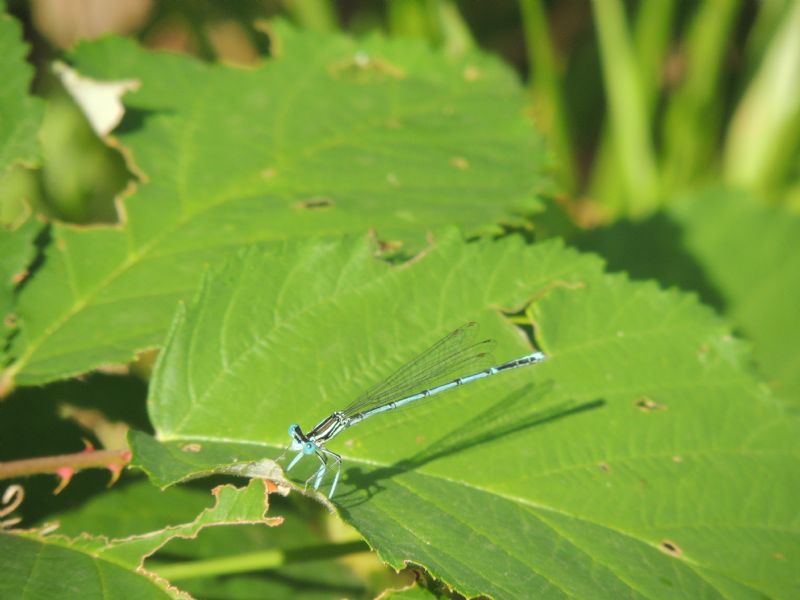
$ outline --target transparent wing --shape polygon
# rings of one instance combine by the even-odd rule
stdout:
[[[470,322],[449,334],[414,359],[401,367],[389,377],[362,394],[342,411],[348,417],[372,408],[384,405],[467,374],[470,369],[478,370],[490,362],[490,352],[495,342],[491,340],[474,341],[478,330],[477,323]]]

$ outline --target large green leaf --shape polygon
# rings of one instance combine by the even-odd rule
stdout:
[[[242,253],[204,283],[198,296],[176,319],[152,381],[149,411],[163,448],[135,437],[135,460],[163,485],[203,471],[171,458],[181,447],[211,456],[218,448],[226,471],[237,447],[250,449],[249,459],[277,456],[288,441],[287,425],[295,421],[307,429],[459,324],[476,319],[497,342],[496,361],[531,351],[529,344],[501,314],[531,305],[538,341],[549,357],[546,362],[467,386],[396,414],[377,416],[342,433],[329,447],[344,456],[343,476],[333,503],[392,567],[417,562],[464,594],[500,597],[788,597],[797,586],[800,566],[796,497],[800,467],[798,421],[749,373],[745,348],[712,313],[687,295],[601,273],[598,261],[551,242],[530,247],[515,239],[467,244],[449,233],[412,261],[394,266],[373,258],[371,245],[361,240],[296,242]],[[305,459],[291,476],[301,482],[314,471],[314,460]]]
[[[36,531],[0,534],[0,562],[4,575],[0,580],[0,597],[7,598],[38,597],[137,598],[177,597],[179,591],[143,567],[144,560],[169,541],[177,537],[194,537],[201,529],[216,525],[254,523],[277,525],[282,519],[265,517],[267,506],[267,493],[264,481],[253,479],[247,487],[239,489],[229,485],[217,487],[214,491],[216,501],[214,506],[201,512],[193,521],[127,537],[111,539],[84,535],[72,538],[56,534],[44,535]]]
[[[33,255],[34,249],[32,242],[40,227],[38,223],[29,217],[30,209],[21,197],[22,189],[19,170],[11,170],[14,165],[31,164],[39,158],[39,150],[36,135],[43,116],[43,103],[28,94],[33,76],[33,68],[24,60],[29,48],[22,42],[21,27],[17,21],[0,11],[0,79],[3,83],[0,89],[0,367],[6,364],[7,339],[13,330],[15,324],[13,289],[21,279]],[[0,396],[3,395],[2,377],[0,377]]]
[[[0,12],[0,79],[3,83],[0,93],[0,177],[4,176],[13,164],[31,163],[38,159],[39,153],[38,143],[36,135],[43,116],[43,104],[40,100],[29,95],[29,89],[33,76],[33,68],[24,60],[29,48],[22,42],[22,33],[20,24],[4,12]]]
[[[106,362],[127,362],[136,350],[159,345],[178,301],[195,290],[203,268],[236,249],[259,241],[377,228],[383,239],[421,240],[432,226],[455,222],[474,232],[489,231],[539,207],[535,194],[544,187],[544,157],[540,142],[524,116],[525,96],[512,73],[494,60],[478,53],[450,60],[415,42],[370,38],[362,42],[345,37],[297,32],[275,23],[273,41],[279,56],[252,70],[205,64],[187,57],[145,51],[127,40],[111,39],[80,46],[72,58],[85,75],[103,79],[139,79],[141,90],[124,98],[129,111],[117,134],[142,182],[126,203],[122,226],[85,228],[55,224],[42,268],[20,296],[21,332],[12,348],[16,359],[5,377],[27,385],[75,374]]]
[[[749,194],[715,190],[686,198],[675,206],[672,212],[683,227],[685,247],[703,268],[710,282],[724,299],[724,313],[741,332],[753,342],[754,354],[760,369],[781,396],[800,405],[800,350],[797,341],[800,336],[800,320],[798,316],[798,299],[800,295],[800,217],[787,211],[783,206],[767,206]]]
[[[676,199],[668,211],[641,222],[621,222],[585,235],[578,241],[582,247],[599,251],[608,259],[610,268],[624,270],[636,278],[656,278],[664,285],[678,285],[684,289],[697,291],[705,301],[716,306],[753,345],[753,355],[760,370],[779,395],[795,403],[800,402],[800,351],[796,342],[800,334],[800,321],[797,317],[797,299],[800,295],[800,218],[780,206],[770,206],[745,192],[715,188]]]

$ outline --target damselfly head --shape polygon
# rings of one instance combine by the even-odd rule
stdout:
[[[288,432],[291,438],[291,442],[290,447],[292,451],[303,450],[307,454],[309,453],[305,451],[305,446],[307,442],[307,438],[302,432],[299,425],[294,423],[289,426]]]

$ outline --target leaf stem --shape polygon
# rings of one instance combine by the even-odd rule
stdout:
[[[760,66],[748,86],[732,118],[724,147],[723,170],[725,179],[733,185],[765,189],[778,186],[791,176],[792,170],[796,165],[796,150],[800,141],[800,27],[800,3],[789,3],[784,17],[767,48]]]
[[[642,0],[636,13],[632,37],[639,71],[640,83],[648,114],[654,115],[663,81],[663,65],[665,61],[676,16],[676,3],[659,0]],[[621,160],[614,152],[615,144],[612,140],[612,130],[605,124],[592,169],[588,193],[601,203],[607,211],[606,217],[610,218],[624,212],[624,201]]]
[[[289,1],[285,0],[283,4],[286,10],[290,13],[297,23],[308,29],[316,31],[334,31],[337,26],[337,17],[334,5],[328,0],[315,0]]]
[[[574,152],[570,141],[569,128],[563,97],[559,67],[549,29],[546,10],[541,0],[521,0],[520,7],[527,51],[528,64],[531,71],[529,78],[529,87],[534,100],[538,122],[550,136],[557,157],[562,183],[569,192],[574,192],[577,186]]]
[[[665,186],[674,189],[680,189],[691,183],[700,173],[712,171],[714,153],[724,112],[720,92],[724,80],[723,75],[726,53],[729,47],[731,33],[734,28],[741,9],[741,3],[737,0],[706,1],[697,8],[684,43],[684,61],[686,65],[684,81],[669,100],[663,124],[663,136],[665,144],[664,176]]]
[[[659,178],[650,131],[650,113],[644,91],[640,82],[640,72],[635,58],[623,4],[618,0],[594,1],[592,3],[597,30],[606,91],[610,108],[609,115],[612,139],[620,161],[628,214],[632,216],[643,216],[655,209],[659,201]]]
[[[246,572],[276,569],[287,564],[329,559],[352,554],[370,551],[369,546],[361,540],[346,542],[317,545],[290,549],[275,549],[239,554],[218,558],[176,563],[152,562],[148,564],[148,569],[170,581],[198,578]]]

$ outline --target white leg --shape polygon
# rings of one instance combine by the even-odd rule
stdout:
[[[331,455],[336,463],[337,470],[333,481],[329,495],[329,499],[332,499],[341,473],[341,458],[338,454],[328,451],[328,454]]]
[[[323,454],[318,453],[317,455],[321,461],[321,465],[316,474],[314,489],[316,490],[320,487],[327,465],[327,461]]]
[[[290,463],[286,469],[287,472],[292,469],[303,456],[304,454],[302,450],[301,450]]]

